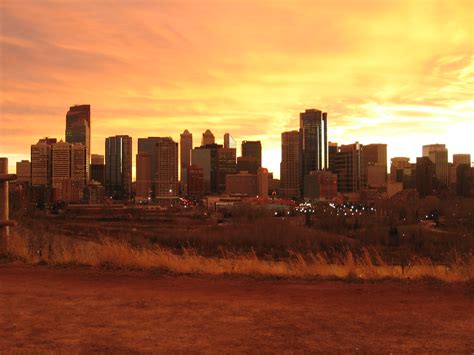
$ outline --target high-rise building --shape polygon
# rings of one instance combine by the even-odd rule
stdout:
[[[418,157],[416,161],[416,188],[420,197],[425,197],[433,193],[433,180],[435,176],[435,165],[429,157]]]
[[[251,174],[257,174],[257,172],[260,166],[259,167],[259,162],[255,157],[251,156],[243,156],[237,158],[237,172],[245,172],[245,171]]]
[[[265,168],[259,167],[257,173],[257,196],[264,198],[268,198],[269,184],[269,174],[267,169]]]
[[[310,109],[300,113],[300,128],[299,132],[300,136],[300,144],[302,164],[301,169],[301,180],[312,171],[326,170],[328,165],[327,144],[327,114],[315,109]],[[300,189],[302,194],[303,187],[301,183]]]
[[[338,144],[335,142],[328,142],[328,169],[333,172],[334,172],[335,160],[336,155],[338,151]]]
[[[217,179],[218,179],[217,192],[220,193],[224,192],[226,189],[226,175],[231,174],[236,174],[236,148],[227,148],[217,147],[217,172],[218,170]]]
[[[468,197],[472,196],[474,188],[474,168],[470,167],[470,164],[459,164],[456,168],[456,191],[457,195],[462,196]]]
[[[106,176],[105,187],[107,195],[115,199],[128,200],[131,196],[132,172],[132,138],[127,135],[118,135],[116,136],[106,138],[105,145],[105,156]]]
[[[243,141],[242,144],[242,157],[248,158],[249,157],[253,157],[257,162],[257,168],[261,167],[262,161],[262,151],[261,142],[259,141]]]
[[[459,165],[464,164],[468,164],[466,165],[471,166],[471,155],[469,154],[453,154],[453,166],[456,167]]]
[[[85,164],[84,168],[86,172],[86,180],[88,180],[90,176],[89,167],[90,163],[91,141],[91,118],[90,105],[78,105],[70,107],[70,108],[66,115],[66,142],[71,143],[80,143],[84,145],[86,149],[86,159],[84,163]]]
[[[211,149],[206,149],[202,147],[199,147],[192,150],[191,155],[192,166],[193,165],[198,168],[202,169],[203,179],[203,193],[207,194],[211,192]],[[189,195],[189,190],[188,193]]]
[[[391,159],[390,174],[390,180],[394,182],[403,182],[403,177],[408,174],[406,174],[407,171],[411,169],[410,158],[406,157],[395,157]]]
[[[178,143],[173,141],[172,137],[168,137],[160,139],[156,146],[157,153],[156,158],[156,183],[155,192],[157,198],[170,197],[176,197],[179,193],[178,170]]]
[[[201,199],[204,195],[204,182],[203,169],[196,165],[191,165],[188,170],[187,181],[188,190],[187,191],[187,196],[194,199]]]
[[[152,191],[151,196],[153,200],[156,196],[155,188],[156,190],[157,163],[157,148],[156,150],[157,145],[164,137],[149,137],[147,138],[138,138],[138,154],[147,153],[150,157],[151,181],[151,187]]]
[[[215,144],[215,138],[212,132],[208,129],[202,134],[202,141],[201,146],[203,146]]]
[[[30,161],[26,160],[22,160],[22,161],[16,163],[16,167],[17,181],[20,182],[24,182],[30,184],[31,182],[31,165]]]
[[[448,184],[449,171],[448,158],[448,151],[444,144],[434,144],[430,145],[423,145],[423,157],[428,157],[435,165],[435,174],[438,181],[447,186]]]
[[[236,148],[236,143],[234,139],[229,133],[225,133],[224,136],[224,148]]]
[[[281,178],[279,191],[281,196],[288,198],[299,198],[300,194],[301,176],[300,172],[301,168],[300,162],[301,162],[300,156],[299,131],[290,131],[288,132],[283,132],[281,140],[282,144],[282,155],[280,167],[280,172]]]
[[[104,155],[93,154],[91,155],[90,176],[90,180],[93,180],[99,183],[103,186],[105,186],[105,172]]]
[[[61,141],[51,145],[51,164],[52,168],[51,173],[51,180],[55,198],[71,202],[79,202],[82,198],[82,193],[85,186],[86,176],[85,162],[87,152],[85,147],[82,143],[72,144]]]
[[[363,157],[362,161],[363,165],[362,174],[366,177],[367,181],[367,186],[371,188],[380,188],[386,185],[387,181],[387,144],[370,144],[368,145],[364,145],[362,149]]]
[[[150,154],[141,152],[136,155],[136,201],[146,201],[151,200],[152,189],[151,188],[152,184],[151,167],[151,158]]]
[[[31,145],[31,186],[51,186],[51,145],[58,141],[54,138],[45,138],[39,140],[37,144]]]
[[[180,144],[181,178],[180,180],[183,187],[183,192],[186,196],[187,174],[187,170],[191,163],[191,151],[193,148],[193,138],[191,133],[186,129],[180,136]]]
[[[357,142],[349,145],[341,145],[339,148],[335,158],[335,164],[334,169],[337,176],[338,192],[346,193],[357,192],[366,187],[366,180],[363,171],[363,160],[362,145]]]

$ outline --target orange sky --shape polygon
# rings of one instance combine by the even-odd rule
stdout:
[[[171,136],[176,140],[185,128],[194,133],[194,143],[198,144],[203,131],[209,127],[221,142],[223,133],[229,131],[237,141],[260,139],[263,143],[265,165],[278,176],[280,157],[280,132],[298,128],[298,113],[306,108],[316,108],[329,112],[329,140],[339,142],[388,143],[388,156],[420,156],[422,144],[446,143],[450,153],[474,153],[473,133],[474,129],[474,1],[438,1],[434,0],[406,1],[374,0],[245,1],[229,0],[149,1],[46,1],[7,0],[0,3],[0,115],[0,155],[9,157],[12,167],[17,160],[29,158],[30,145],[43,136],[64,137],[65,114],[71,104],[92,104],[92,153],[104,153],[104,137],[117,134],[129,134],[134,138],[150,136]]]

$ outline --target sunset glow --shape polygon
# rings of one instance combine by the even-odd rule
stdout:
[[[0,100],[0,155],[9,157],[12,172],[16,161],[30,158],[30,145],[45,135],[64,139],[65,114],[72,104],[91,104],[92,153],[104,154],[104,137],[125,133],[133,137],[135,154],[137,137],[171,136],[177,141],[184,128],[193,133],[195,145],[199,144],[202,132],[210,128],[220,143],[225,132],[230,132],[240,145],[241,140],[262,140],[264,165],[279,176],[281,132],[299,128],[298,113],[307,108],[317,108],[329,113],[329,140],[341,143],[388,143],[388,156],[420,157],[422,144],[446,143],[450,158],[453,153],[474,153],[471,136],[474,129],[474,2],[470,0],[442,1],[264,1],[188,1],[56,2],[7,0],[0,3],[0,85],[2,94]]]

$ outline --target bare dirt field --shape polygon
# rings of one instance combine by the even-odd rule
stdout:
[[[353,283],[338,281],[311,281],[235,279],[161,275],[144,273],[98,271],[94,269],[61,269],[43,266],[0,264],[0,353],[23,351],[98,352],[202,351],[247,352],[312,351],[375,352],[474,352],[474,289],[472,285],[386,281],[374,283]]]

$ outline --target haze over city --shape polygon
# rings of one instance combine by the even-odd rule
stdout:
[[[407,156],[413,160],[420,155],[422,144],[445,143],[451,153],[474,153],[468,134],[474,130],[473,1],[442,2],[428,1],[288,1],[260,4],[251,1],[141,2],[67,2],[6,1],[1,3],[0,54],[2,97],[0,103],[2,141],[0,147],[1,155],[9,158],[10,168],[14,172],[15,162],[30,157],[30,146],[43,136],[60,137],[64,136],[64,119],[67,108],[74,104],[89,103],[92,108],[92,153],[104,154],[104,138],[116,134],[127,134],[133,137],[172,136],[176,141],[183,129],[189,129],[197,138],[206,129],[211,129],[219,141],[225,132],[231,132],[239,146],[242,140],[262,140],[264,166],[279,176],[281,132],[298,128],[298,114],[304,108],[319,107],[329,114],[329,140],[340,143],[388,143],[388,159],[394,156]]]

